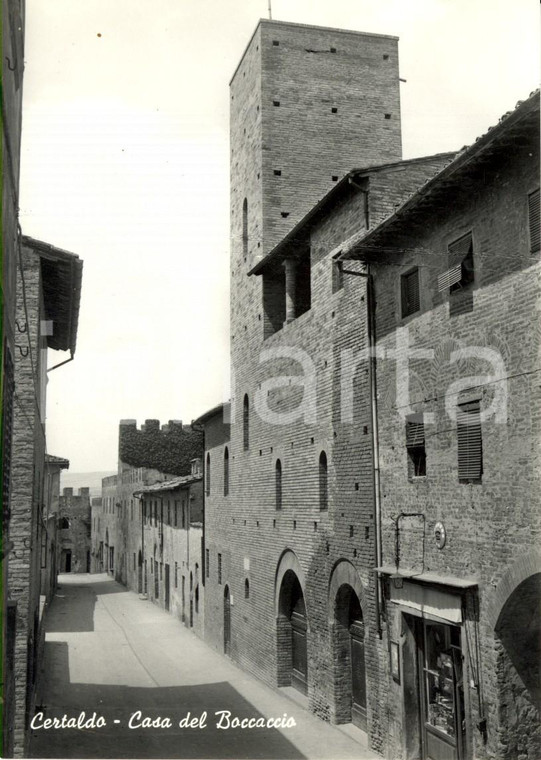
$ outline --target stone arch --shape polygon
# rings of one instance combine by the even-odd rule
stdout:
[[[275,614],[279,615],[280,596],[280,592],[284,575],[290,570],[294,572],[298,579],[304,596],[306,597],[305,590],[306,589],[305,574],[295,553],[291,549],[286,549],[282,554],[278,563],[275,579]]]
[[[541,572],[537,572],[529,576],[517,585],[501,609],[494,632],[495,640],[498,707],[499,744],[504,760],[513,760],[519,757],[541,757]]]
[[[486,615],[487,621],[491,629],[495,629],[504,606],[516,588],[529,577],[541,572],[541,550],[535,547],[518,559],[507,571],[490,595]]]
[[[335,601],[339,588],[343,585],[349,585],[356,593],[362,609],[366,610],[366,593],[361,579],[357,570],[353,564],[345,559],[340,559],[335,565],[331,573],[329,584],[328,599],[328,618],[329,624],[333,624],[335,617]]]
[[[277,674],[277,686],[293,686],[303,693],[307,694],[308,682],[308,639],[309,629],[306,611],[305,576],[297,557],[291,550],[286,550],[282,555],[277,567],[275,587]]]
[[[366,686],[365,646],[366,635],[365,616],[366,602],[364,586],[356,568],[348,560],[339,560],[334,567],[330,577],[328,595],[328,615],[333,657],[333,695],[332,718],[335,723],[353,723],[364,731],[367,727],[366,720],[367,709]]]

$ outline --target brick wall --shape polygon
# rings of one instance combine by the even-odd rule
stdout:
[[[408,479],[403,399],[397,397],[397,381],[406,375],[393,359],[378,359],[378,391],[384,563],[395,565],[395,516],[402,511],[423,512],[426,523],[410,517],[400,523],[400,564],[458,578],[476,577],[479,582],[478,603],[463,625],[463,644],[467,674],[464,680],[466,690],[468,751],[476,757],[504,756],[500,743],[508,730],[516,733],[504,742],[517,748],[516,731],[524,733],[524,746],[538,740],[533,724],[539,718],[530,707],[521,707],[507,728],[502,722],[501,678],[510,677],[507,704],[512,690],[517,703],[529,704],[527,694],[517,695],[517,675],[510,676],[509,658],[495,641],[494,622],[487,617],[495,591],[502,579],[539,541],[539,389],[536,360],[539,355],[538,306],[539,256],[530,254],[526,195],[539,185],[538,140],[536,135],[509,154],[491,159],[464,192],[451,194],[437,212],[406,228],[393,242],[399,254],[373,266],[377,305],[376,316],[379,348],[405,356],[405,333],[412,348],[433,351],[432,357],[413,358],[408,366],[411,411],[434,414],[434,422],[426,425],[426,477]],[[488,409],[500,384],[477,377],[488,374],[507,377],[507,414],[502,423],[491,417],[482,423],[483,472],[481,483],[458,483],[456,423],[446,413],[445,397],[453,381],[470,378],[462,387],[474,386],[469,395],[480,400],[482,410]],[[476,282],[457,295],[437,291],[437,276],[448,268],[447,245],[472,230]],[[389,757],[401,757],[403,730],[399,687],[390,680],[388,692],[378,705],[383,715],[387,705],[390,720],[389,735],[395,738],[388,748]],[[400,308],[400,276],[415,266],[420,267],[420,312],[403,320]],[[498,369],[481,360],[480,351],[488,348],[496,352],[504,364]],[[444,549],[438,549],[434,537],[435,522],[443,521],[447,538]],[[389,605],[389,629],[398,637],[401,629],[393,605]],[[451,352],[474,346],[473,356],[452,362]],[[476,725],[484,715],[487,719],[486,743]],[[458,313],[453,309],[453,299],[460,298],[467,308]],[[474,651],[475,635],[479,635],[478,655]],[[449,402],[455,407],[457,394]],[[519,648],[527,648],[524,639]]]
[[[17,398],[14,411],[13,434],[13,450],[11,470],[11,511],[9,535],[12,546],[9,562],[7,587],[10,600],[17,603],[13,662],[14,666],[13,722],[9,728],[10,734],[8,740],[16,757],[26,754],[26,734],[27,717],[33,710],[34,688],[39,658],[39,638],[40,554],[42,525],[38,514],[42,503],[45,467],[45,435],[41,420],[44,413],[44,398],[39,394],[46,368],[44,353],[45,343],[40,334],[40,323],[43,316],[40,258],[28,249],[23,249],[21,258],[24,275],[24,288],[20,269],[17,280],[17,319],[21,328],[27,331],[17,340],[22,349],[15,352],[15,383]]]

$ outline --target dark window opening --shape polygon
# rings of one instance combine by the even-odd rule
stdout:
[[[326,453],[322,451],[319,458],[319,502],[320,510],[326,510],[328,507],[328,475],[327,458]]]
[[[483,468],[482,445],[482,433],[480,415],[480,401],[474,401],[458,405],[457,414],[457,437],[458,459],[458,481],[464,483],[480,482],[482,478]]]
[[[297,261],[295,279],[296,277],[295,288],[295,316],[299,317],[311,308],[311,264],[310,249]]]
[[[540,250],[541,246],[541,229],[540,206],[540,190],[539,189],[529,194],[528,199],[529,228],[530,238],[530,252],[534,253]]]
[[[401,276],[401,296],[402,318],[407,317],[419,311],[420,307],[419,269],[416,268]]]
[[[281,176],[282,173],[281,170],[275,169],[273,173],[274,173],[275,176]]]
[[[264,323],[264,339],[278,331],[282,328],[285,320],[285,271],[282,266],[275,271],[267,271],[263,276],[263,301]]]
[[[423,413],[410,415],[406,419],[406,442],[408,461],[408,477],[410,480],[416,477],[426,477],[426,461],[425,438]]]
[[[278,459],[275,466],[275,508],[279,511],[282,507],[282,468],[281,461]]]
[[[244,593],[245,599],[249,599],[250,595],[250,587],[249,580],[247,579],[245,579],[245,588]]]
[[[249,449],[249,402],[248,395],[246,394],[243,401],[243,444],[244,450]]]
[[[242,221],[242,241],[243,255],[246,259],[248,252],[248,202],[245,197],[243,202]]]
[[[224,453],[224,496],[229,496],[229,452],[226,446]]]
[[[211,485],[211,467],[210,454],[207,452],[206,465],[205,479],[206,485],[206,496],[210,495]]]

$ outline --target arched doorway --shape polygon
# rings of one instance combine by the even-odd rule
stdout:
[[[231,607],[229,586],[226,584],[224,591],[224,654],[230,656],[231,646]]]
[[[305,601],[303,592],[299,579],[293,569],[288,569],[283,576],[280,587],[279,604],[279,612],[277,622],[277,635],[278,649],[277,653],[278,669],[278,686],[291,685],[304,694],[307,694],[308,676],[307,635],[308,628]]]
[[[539,731],[541,696],[541,572],[528,577],[518,584],[502,607],[495,626],[499,706],[500,746],[505,748],[501,757],[505,760],[511,760],[518,757],[541,757],[541,738]]]
[[[351,722],[366,732],[367,724],[366,675],[365,660],[365,626],[360,601],[354,589],[348,584],[343,584],[339,588],[335,598],[334,611],[335,650],[338,654],[335,658],[335,712],[336,722],[341,723]]]

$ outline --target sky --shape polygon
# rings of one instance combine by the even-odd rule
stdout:
[[[267,0],[26,0],[26,32],[21,183],[21,224],[24,233],[79,255],[85,261],[76,360],[49,374],[47,412],[48,452],[70,459],[72,473],[117,469],[118,421],[124,418],[190,421],[229,396],[229,192],[228,83],[260,17],[269,17]],[[533,0],[272,0],[273,19],[399,36],[403,158],[459,149],[470,143],[539,86],[539,5]],[[49,366],[67,358],[60,352],[50,352]]]

